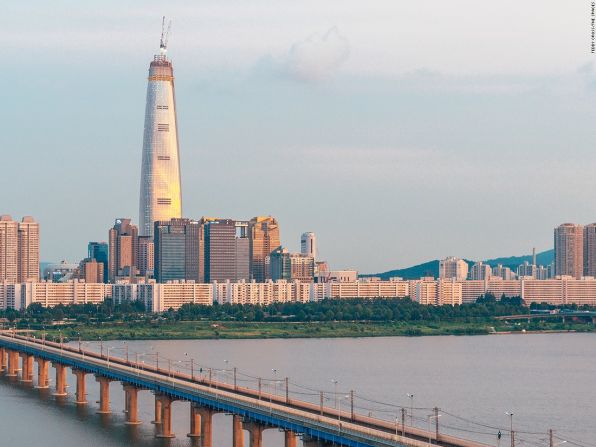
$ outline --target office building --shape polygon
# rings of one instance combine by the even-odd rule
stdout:
[[[114,226],[109,231],[109,281],[114,282],[117,277],[135,277],[138,273],[137,263],[138,243],[138,230],[137,226],[131,223],[131,219],[125,218],[116,219]]]
[[[109,260],[109,247],[108,243],[104,242],[88,242],[88,259],[94,259],[99,263],[103,264],[103,268],[104,282],[108,282]]]
[[[439,279],[450,279],[463,280],[467,279],[468,275],[468,263],[464,260],[459,258],[453,257],[449,257],[439,261]]]
[[[584,267],[583,252],[584,248],[583,237],[583,226],[578,224],[566,223],[561,225],[554,230],[555,264],[555,274],[558,276],[570,276],[579,279],[583,276]]]
[[[154,56],[149,68],[143,141],[139,211],[140,233],[143,236],[153,236],[154,221],[165,221],[182,216],[182,206],[180,172],[180,164],[177,129],[177,119],[175,103],[173,67],[166,55],[166,46],[163,40],[160,44],[160,53]]]
[[[249,221],[248,231],[249,235],[250,270],[251,278],[258,282],[266,281],[268,274],[266,267],[266,259],[276,248],[280,247],[280,239],[279,226],[276,220],[272,217],[264,217],[255,217]]]
[[[158,283],[164,283],[170,281],[183,280],[199,282],[199,222],[183,218],[155,222],[154,227],[154,276]]]
[[[104,283],[104,264],[92,258],[86,258],[81,261],[79,265],[79,279],[83,280],[88,283]]]
[[[205,282],[219,281],[217,282],[248,280],[250,275],[249,270],[250,261],[249,256],[248,222],[228,219],[214,219],[204,223],[203,229],[204,239],[204,254]]]
[[[153,277],[154,271],[154,245],[153,238],[149,236],[139,236],[138,241],[138,257],[137,261],[138,265],[139,275],[148,278]]]
[[[304,232],[301,237],[301,253],[305,255],[313,257],[316,261],[318,258],[318,252],[317,241],[316,236],[314,232]]]

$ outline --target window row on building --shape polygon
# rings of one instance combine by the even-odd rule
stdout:
[[[74,304],[100,303],[110,297],[117,303],[129,301],[142,301],[146,309],[153,312],[162,312],[171,308],[175,310],[188,303],[204,305],[221,304],[242,304],[265,305],[281,302],[315,302],[325,299],[376,298],[399,299],[407,297],[424,305],[455,305],[475,302],[480,296],[491,294],[497,297],[521,297],[525,303],[544,302],[555,305],[571,304],[584,305],[596,305],[596,278],[575,279],[571,277],[561,277],[556,279],[544,280],[525,279],[515,280],[496,279],[459,281],[428,278],[407,281],[398,279],[388,281],[362,280],[339,282],[315,283],[285,280],[260,282],[252,281],[200,283],[189,281],[175,281],[167,283],[157,283],[153,280],[146,283],[123,283],[115,284],[89,283],[79,280],[56,283],[52,282],[0,283],[0,308],[23,309],[36,302],[45,307]]]

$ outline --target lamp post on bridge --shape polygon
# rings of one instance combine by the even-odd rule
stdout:
[[[332,379],[331,381],[334,385],[334,408],[336,408],[337,410],[338,404],[338,385],[339,381],[335,379]]]
[[[506,415],[510,417],[510,433],[511,447],[514,447],[515,445],[515,438],[513,428],[513,419],[514,413],[512,412],[505,412],[505,416]]]
[[[410,393],[406,393],[406,395],[410,400],[410,425],[413,426],[413,410],[414,394]]]

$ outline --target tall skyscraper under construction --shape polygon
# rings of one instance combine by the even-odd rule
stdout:
[[[140,235],[145,236],[153,236],[154,221],[165,221],[175,218],[180,218],[182,214],[180,171],[179,149],[178,144],[173,68],[166,55],[169,26],[166,31],[163,21],[160,45],[160,53],[154,56],[149,68],[144,130],[139,209]]]

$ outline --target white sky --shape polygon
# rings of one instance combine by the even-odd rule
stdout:
[[[0,143],[6,168],[0,178],[2,213],[34,215],[42,224],[42,259],[77,259],[84,256],[87,240],[107,239],[107,230],[116,217],[132,216],[136,221],[147,65],[158,45],[162,14],[174,19],[169,53],[175,64],[185,216],[217,215],[236,219],[271,213],[281,221],[283,243],[296,250],[301,231],[317,231],[321,253],[335,268],[354,267],[364,272],[380,271],[450,255],[479,259],[551,248],[552,227],[564,221],[596,221],[593,197],[595,168],[594,133],[596,78],[591,64],[589,1],[368,1],[209,0],[193,2],[113,1],[11,2],[3,6],[2,44],[4,97]]]

